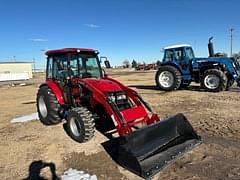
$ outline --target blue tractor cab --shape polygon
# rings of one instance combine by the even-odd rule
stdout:
[[[212,38],[210,38],[208,43],[209,53],[209,58],[195,58],[193,50],[191,46],[187,44],[183,44],[170,46],[164,48],[164,56],[156,74],[155,79],[157,85],[160,89],[168,91],[186,87],[192,82],[200,83],[203,88],[209,91],[216,92],[229,89],[233,84],[236,81],[239,87],[240,85],[240,68],[239,64],[235,59],[227,57],[220,53],[214,54],[213,44],[211,43]]]

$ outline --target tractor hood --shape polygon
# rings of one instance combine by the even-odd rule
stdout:
[[[229,74],[235,79],[238,84],[239,88],[240,86],[240,65],[234,58],[222,57],[211,57],[207,58],[194,58],[192,61],[192,67],[198,69],[200,67],[206,66],[217,65],[219,64],[225,67]]]
[[[110,80],[104,79],[92,79],[88,78],[90,79],[84,79],[84,80],[88,85],[93,87],[103,92],[103,93],[110,92],[118,91],[122,91],[122,89],[117,83]]]
[[[228,70],[229,70],[233,72],[235,71],[236,75],[240,78],[240,66],[238,62],[233,58],[223,57],[210,57],[208,58],[195,58],[192,60],[192,64],[197,63],[213,63],[222,64],[226,66],[227,66]]]

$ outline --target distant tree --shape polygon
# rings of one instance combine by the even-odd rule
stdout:
[[[128,60],[124,60],[123,63],[123,67],[125,68],[129,68],[130,66],[130,62]]]
[[[134,59],[132,62],[132,68],[136,68],[137,67],[137,63]]]

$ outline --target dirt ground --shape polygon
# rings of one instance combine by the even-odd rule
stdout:
[[[34,175],[39,174],[47,179],[51,179],[51,173],[60,176],[67,168],[74,168],[85,171],[88,173],[97,175],[99,179],[142,179],[117,165],[104,150],[101,143],[107,140],[101,133],[97,132],[94,138],[88,142],[83,144],[77,143],[70,139],[63,129],[63,124],[52,126],[44,126],[38,121],[33,121],[25,123],[10,123],[11,119],[17,116],[24,115],[36,112],[36,106],[35,102],[37,89],[40,82],[44,80],[44,76],[37,76],[26,86],[11,86],[0,84],[0,151],[0,179],[33,179]],[[171,116],[179,112],[184,113],[195,129],[202,137],[203,143],[174,163],[157,174],[153,179],[167,179],[171,180],[182,179],[201,179],[205,180],[212,179],[227,179],[240,180],[240,92],[237,88],[233,88],[229,91],[217,93],[210,93],[202,91],[199,86],[193,84],[188,89],[171,92],[160,91],[155,88],[154,76],[155,72],[151,71],[143,72],[130,71],[108,72],[112,77],[137,90],[144,98],[162,118]]]

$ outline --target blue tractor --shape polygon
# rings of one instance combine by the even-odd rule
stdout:
[[[195,58],[193,50],[190,45],[185,44],[170,46],[164,48],[164,57],[160,65],[156,74],[155,79],[157,86],[161,89],[167,91],[175,90],[189,86],[190,82],[200,83],[202,88],[208,91],[217,92],[227,90],[233,85],[236,80],[238,86],[240,87],[240,66],[238,62],[233,58],[229,58],[225,56],[221,53],[214,54],[213,43],[211,42],[212,38],[211,36],[208,43],[209,57],[207,58]]]

